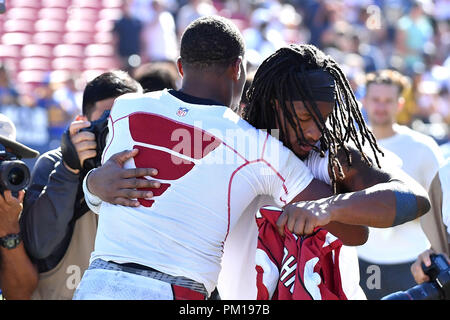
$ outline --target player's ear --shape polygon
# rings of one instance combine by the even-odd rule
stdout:
[[[177,62],[177,68],[179,73],[182,78],[184,74],[182,63],[181,60],[181,57],[178,57]]]
[[[232,67],[232,70],[233,80],[238,81],[244,72],[241,69],[241,65],[243,68],[243,62],[242,64],[243,59],[240,55],[233,63],[231,67]]]

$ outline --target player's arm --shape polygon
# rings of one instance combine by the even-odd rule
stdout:
[[[412,220],[426,213],[431,208],[427,193],[420,185],[401,170],[394,173],[382,170],[374,166],[370,166],[365,163],[359,151],[351,148],[352,164],[347,166],[347,157],[343,151],[338,154],[345,177],[336,179],[338,190],[343,193],[315,201],[298,201],[305,198],[299,195],[285,209],[278,222],[281,231],[286,223],[289,230],[299,234],[310,234],[315,227],[327,225],[331,222],[336,222],[353,225],[360,225],[383,228],[395,226]],[[308,187],[302,192],[311,192]]]
[[[430,205],[428,194],[424,188],[401,169],[392,170],[388,168],[380,168],[375,164],[371,167],[364,161],[360,152],[349,146],[352,162],[349,166],[343,149],[339,151],[338,156],[345,178],[337,178],[337,188],[346,193],[336,199],[334,210],[335,216],[332,220],[345,223],[358,224],[383,228],[399,225],[417,218],[429,211]],[[351,208],[354,210],[346,210],[342,206]]]
[[[142,179],[142,177],[149,176],[153,176],[157,175],[157,170],[152,168],[143,168],[127,169],[123,168],[124,163],[128,160],[137,155],[139,149],[132,149],[115,154],[101,166],[90,172],[85,178],[88,192],[96,196],[102,200],[114,204],[136,207],[140,205],[136,198],[150,199],[153,195],[152,192],[144,189],[147,188],[159,188],[160,182],[154,180]]]
[[[368,227],[361,225],[356,225],[346,224],[334,221],[330,221],[328,224],[324,225],[325,229],[337,237],[346,245],[353,246],[362,245],[367,241],[369,232]],[[291,203],[295,203],[301,201],[311,201],[331,197],[333,193],[331,186],[317,179],[313,179],[306,189],[295,197]],[[298,221],[291,220],[288,225],[289,230],[297,234],[304,234],[304,224],[302,224],[303,220]],[[281,234],[283,231],[281,228],[280,230]],[[284,209],[288,210],[289,206]]]

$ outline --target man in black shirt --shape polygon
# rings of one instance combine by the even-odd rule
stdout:
[[[115,98],[123,94],[133,92],[142,92],[142,87],[124,71],[115,71],[102,74],[87,84],[83,96],[83,115],[78,117],[69,127],[70,139],[76,151],[80,166],[74,166],[69,154],[62,151],[61,147],[47,152],[39,157],[31,174],[31,182],[24,200],[24,207],[20,222],[25,247],[33,262],[37,265],[40,276],[38,287],[33,294],[32,299],[71,299],[74,291],[88,263],[90,254],[93,248],[97,225],[97,217],[91,213],[85,204],[81,183],[85,173],[83,167],[84,160],[95,157],[96,142],[94,133],[79,130],[90,126],[90,122],[99,119],[104,111],[111,109]]]

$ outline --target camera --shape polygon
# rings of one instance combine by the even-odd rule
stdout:
[[[101,166],[101,156],[106,144],[106,139],[108,132],[108,118],[111,110],[106,110],[98,120],[92,121],[90,127],[81,129],[80,131],[88,131],[94,133],[96,138],[96,155],[94,158],[86,159],[83,164],[83,168],[87,171],[97,167]]]
[[[431,264],[428,268],[422,262],[422,268],[425,274],[430,277],[430,281],[415,286],[405,291],[401,291],[393,293],[382,298],[382,300],[450,300],[450,266],[445,258],[442,254],[430,254]]]
[[[0,144],[0,191],[2,194],[4,190],[9,190],[14,193],[19,191],[25,188],[28,184],[30,180],[30,172],[28,168],[25,163],[19,160],[15,154],[8,152],[4,146]]]

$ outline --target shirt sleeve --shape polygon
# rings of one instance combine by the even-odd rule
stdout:
[[[83,180],[83,190],[85,197],[85,201],[88,206],[94,213],[99,214],[102,201],[100,198],[90,192],[87,186],[87,179],[90,173],[96,169],[91,169],[86,175],[84,179]]]
[[[287,148],[277,139],[268,134],[264,136],[265,141],[263,145],[262,155],[260,159],[260,175],[262,194],[271,195],[278,206],[283,207],[289,203],[311,183],[313,176],[309,168],[291,151]]]
[[[308,157],[305,161],[306,166],[311,170],[313,177],[329,185],[333,184],[332,183],[329,173],[328,168],[329,154],[328,150],[322,158],[319,153],[314,151],[311,151]]]
[[[50,151],[39,157],[32,171],[30,184],[26,191],[20,223],[21,228],[24,238],[24,242],[28,252],[34,259],[45,259],[50,256],[54,256],[63,242],[70,240],[71,234],[71,228],[68,228],[73,217],[78,188],[80,183],[79,176],[67,170],[61,160],[61,155],[59,151]]]

